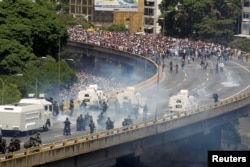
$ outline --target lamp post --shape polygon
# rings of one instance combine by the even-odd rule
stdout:
[[[162,17],[158,19],[163,21],[162,31],[162,35],[164,36],[165,24],[165,17]]]
[[[241,11],[242,9],[238,6],[231,2],[228,2],[227,5],[230,6],[234,6],[232,7],[236,8],[236,11]],[[237,16],[237,33],[240,34],[240,30],[239,32],[240,28],[240,16],[241,15]],[[235,11],[235,10],[234,9],[234,11]]]
[[[156,98],[156,105],[155,118],[155,122],[158,116],[158,106],[159,92],[159,87],[160,73],[159,75],[160,71],[160,54],[158,54],[159,56],[159,62],[157,64],[157,83]]]
[[[3,88],[2,93],[2,106],[4,103],[4,98],[5,94],[4,96],[5,82],[6,84],[7,80],[14,76],[23,76],[23,74],[15,74],[17,75],[12,75],[8,77],[4,80],[1,78],[0,79],[2,83],[2,90]]]
[[[58,102],[60,102],[60,59],[61,61],[60,52],[60,38],[59,40],[59,46],[58,59],[58,93],[57,91],[58,98]]]

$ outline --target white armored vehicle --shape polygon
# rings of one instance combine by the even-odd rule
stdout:
[[[170,97],[168,108],[170,113],[176,112],[178,113],[182,112],[187,111],[191,113],[191,112],[195,112],[197,110],[198,104],[195,97],[193,96],[188,95],[188,90],[180,90],[180,91],[177,95]]]
[[[106,94],[105,94],[103,90],[98,89],[98,85],[94,84],[96,85],[90,85],[84,90],[79,91],[77,99],[79,103],[85,102],[86,106],[97,108],[100,108],[100,105],[104,102],[108,103],[108,98]]]
[[[122,92],[117,94],[116,100],[118,104],[120,109],[124,112],[126,112],[126,110],[133,109],[138,109],[139,114],[142,114],[141,108],[145,105],[145,101],[141,94],[138,92],[136,92],[134,87],[128,87]],[[130,110],[129,112],[131,112]]]
[[[0,129],[10,131],[18,131],[23,132],[33,130],[40,128],[44,128],[44,130],[47,130],[48,128],[53,126],[53,115],[51,110],[52,108],[52,104],[48,101],[44,99],[34,98],[25,98],[27,99],[22,99],[16,104],[14,104],[0,105]]]

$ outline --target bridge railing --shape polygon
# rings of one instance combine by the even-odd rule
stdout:
[[[107,137],[108,136],[115,135],[142,128],[169,121],[194,114],[198,112],[202,112],[208,110],[214,109],[223,106],[230,104],[228,103],[233,103],[240,100],[250,97],[250,91],[249,91],[221,101],[211,104],[204,106],[198,108],[196,112],[192,113],[191,113],[187,111],[176,113],[170,114],[172,115],[167,115],[153,119],[126,126],[98,132],[84,135],[73,138],[66,139],[64,140],[56,141],[52,143],[44,144],[37,147],[34,147],[26,149],[21,149],[20,151],[9,153],[4,154],[0,154],[0,162],[27,156],[40,153],[46,151],[51,151],[62,148],[68,146],[90,141],[98,139]]]

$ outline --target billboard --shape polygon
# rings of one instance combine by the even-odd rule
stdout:
[[[137,11],[138,9],[138,0],[95,0],[94,5],[95,10],[98,11],[113,11],[118,9],[120,11]]]

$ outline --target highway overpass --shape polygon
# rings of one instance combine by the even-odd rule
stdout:
[[[89,134],[76,137],[75,138],[58,141],[35,148],[24,150],[10,154],[0,156],[1,167],[28,166],[78,166],[109,166],[113,165],[117,157],[121,157],[132,154],[137,155],[153,146],[174,141],[200,132],[209,133],[211,129],[215,127],[240,117],[249,115],[250,92],[245,92],[222,101],[201,107],[196,113],[190,114],[186,112],[176,115],[166,116],[158,115],[157,119],[149,120],[145,122],[139,122],[131,126],[118,128],[108,131],[101,131],[93,134]],[[153,79],[150,83],[155,82],[156,77],[153,75]]]
[[[72,167],[72,163],[76,167],[101,164],[105,162],[107,164],[114,162],[116,158],[131,154],[135,154],[139,155],[141,151],[145,150],[155,145],[173,141],[201,132],[208,133],[213,128],[236,119],[243,116],[249,116],[250,108],[250,91],[225,100],[199,108],[197,112],[191,114],[187,112],[166,116],[157,117],[156,119],[150,120],[125,127],[113,129],[108,131],[103,131],[91,134],[85,135],[70,139],[59,141],[49,144],[42,145],[42,146],[4,155],[0,155],[1,167],[32,166],[42,166],[48,164],[56,167],[63,165]]]

